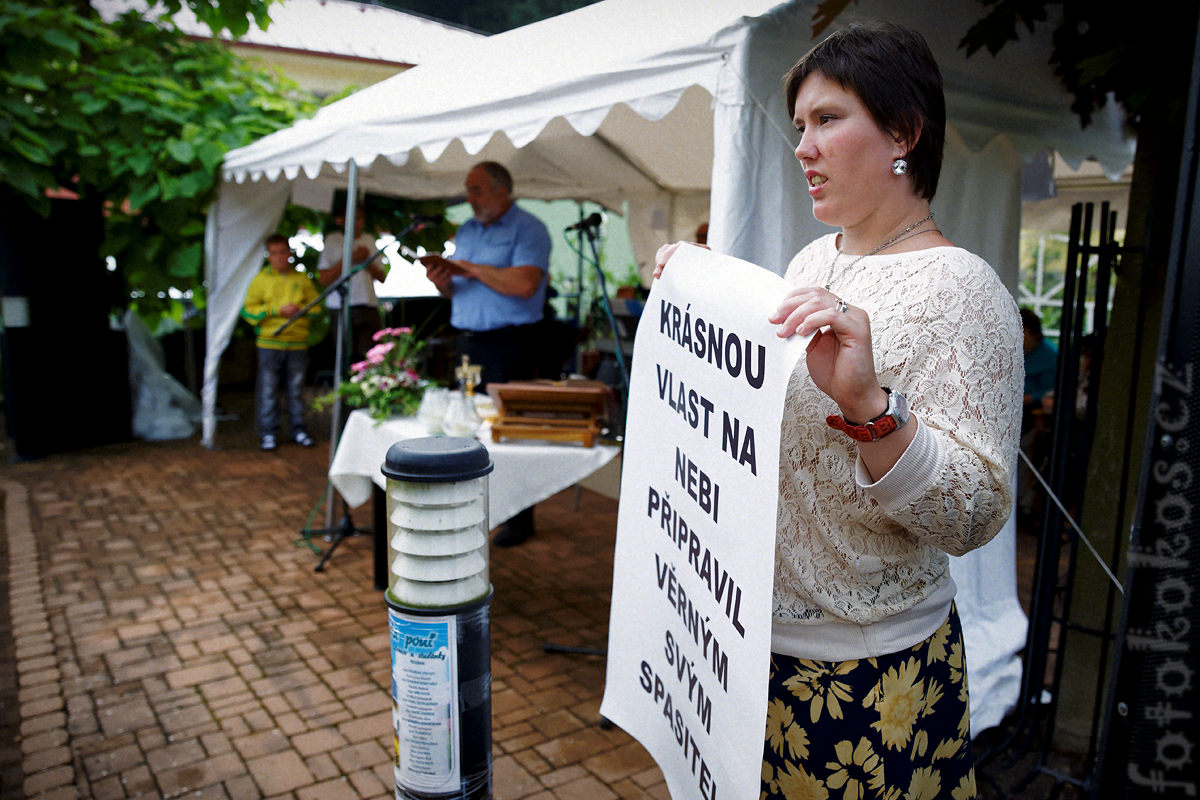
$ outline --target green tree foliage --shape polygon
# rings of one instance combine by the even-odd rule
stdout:
[[[1133,13],[1129,4],[1118,0],[978,0],[982,17],[967,30],[959,45],[970,56],[983,48],[995,55],[1009,42],[1016,41],[1050,21],[1052,7],[1057,9],[1050,63],[1074,97],[1072,108],[1086,126],[1094,112],[1104,106],[1110,94],[1123,108],[1132,127],[1140,127],[1145,110],[1155,104],[1179,106],[1186,100],[1195,27],[1194,4],[1179,3],[1173,10],[1156,13]],[[822,33],[854,0],[821,0],[813,16],[813,36]],[[1154,63],[1152,72],[1145,66]]]
[[[1164,9],[1158,13],[1134,13],[1129,4],[1115,0],[979,0],[988,11],[968,31],[960,44],[969,55],[983,48],[995,55],[1008,41],[1015,41],[1049,19],[1049,7],[1061,8],[1061,18],[1053,32],[1053,52],[1050,62],[1074,98],[1072,108],[1086,125],[1094,111],[1104,106],[1110,94],[1123,108],[1131,125],[1138,130],[1148,107],[1153,104],[1179,106],[1186,101],[1195,32],[1194,7],[1189,14],[1186,3],[1177,4],[1173,12]]]
[[[169,308],[168,287],[193,292],[200,306],[205,211],[212,198],[224,153],[282,127],[317,108],[314,99],[280,77],[245,64],[217,42],[188,40],[165,16],[157,23],[129,13],[106,25],[86,6],[0,0],[0,185],[45,215],[50,208],[45,193],[65,188],[86,199],[104,201],[106,238],[99,255],[114,257],[137,308],[151,318]],[[261,26],[266,24],[267,0],[187,0],[198,17],[215,30],[245,33],[251,17]],[[180,9],[181,0],[167,0],[167,12]]]

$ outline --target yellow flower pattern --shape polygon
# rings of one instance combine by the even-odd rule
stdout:
[[[792,709],[780,700],[776,699],[770,702],[768,707],[767,730],[768,741],[776,753],[782,755],[785,743],[792,757],[802,760],[808,758],[808,739],[806,731],[801,727],[795,724]]]
[[[882,678],[876,706],[880,718],[870,726],[880,732],[883,743],[889,748],[899,749],[905,746],[911,737],[914,725],[925,705],[923,683],[920,679],[920,663],[915,659],[907,659],[899,669],[892,668]]]
[[[977,790],[973,768],[966,776],[961,777],[959,783],[951,792],[951,796],[952,800],[973,800],[977,795]]]
[[[908,791],[905,795],[905,800],[936,800],[940,791],[940,778],[939,773],[931,768],[922,767],[915,770],[912,775]]]
[[[809,702],[811,723],[819,722],[823,709],[827,709],[831,719],[841,719],[843,715],[839,702],[851,700],[848,684],[835,679],[851,671],[858,662],[852,661],[840,662],[831,669],[828,663],[808,660],[800,660],[800,667],[795,674],[783,683],[800,701]]]
[[[943,626],[930,638],[928,647],[927,662],[930,664],[943,661],[947,658],[947,644],[951,629],[947,626]]]
[[[782,798],[786,800],[828,800],[829,796],[828,790],[823,782],[806,772],[802,766],[788,764],[785,772],[780,772],[777,779]]]
[[[956,612],[928,639],[905,651],[868,659],[830,662],[793,658],[775,653],[772,658],[760,800],[973,800],[977,795],[970,745],[965,662],[958,616]]]
[[[827,781],[827,786],[834,789],[844,788],[842,800],[860,800],[866,796],[865,791],[868,786],[876,792],[883,784],[883,762],[875,753],[869,740],[864,737],[855,746],[848,740],[840,741],[834,748],[837,760],[827,763],[826,767],[833,770]]]
[[[932,756],[932,761],[936,762],[950,758],[957,754],[962,748],[964,744],[963,740],[959,739],[944,739],[936,748]]]

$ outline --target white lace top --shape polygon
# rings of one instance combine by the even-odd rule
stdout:
[[[802,357],[790,380],[782,425],[780,491],[774,585],[775,624],[849,623],[865,627],[903,615],[927,599],[952,597],[946,552],[959,555],[987,542],[1004,525],[1013,507],[1012,486],[1019,438],[1024,370],[1021,327],[1015,302],[986,261],[960,248],[940,247],[913,252],[865,257],[848,272],[833,278],[833,292],[870,315],[875,363],[880,383],[906,395],[918,426],[914,441],[893,469],[873,483],[857,458],[857,443],[825,423],[826,415],[840,413],[835,403],[812,384]],[[792,286],[817,286],[826,282],[837,239],[831,234],[812,243],[793,258],[785,277]]]

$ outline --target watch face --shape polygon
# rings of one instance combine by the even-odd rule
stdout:
[[[910,411],[907,400],[904,395],[898,392],[892,391],[889,394],[889,409],[888,413],[895,418],[900,427],[909,421]]]

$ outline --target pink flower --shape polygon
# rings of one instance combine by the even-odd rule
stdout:
[[[353,372],[361,372],[367,369],[372,364],[368,361],[360,361],[350,365],[350,370]]]
[[[368,362],[375,364],[381,363],[384,359],[387,353],[396,347],[394,342],[387,342],[378,344],[368,350],[366,354]]]
[[[373,340],[378,342],[383,338],[389,336],[396,337],[410,335],[413,328],[405,326],[406,327],[385,328],[379,330],[372,336]]]

